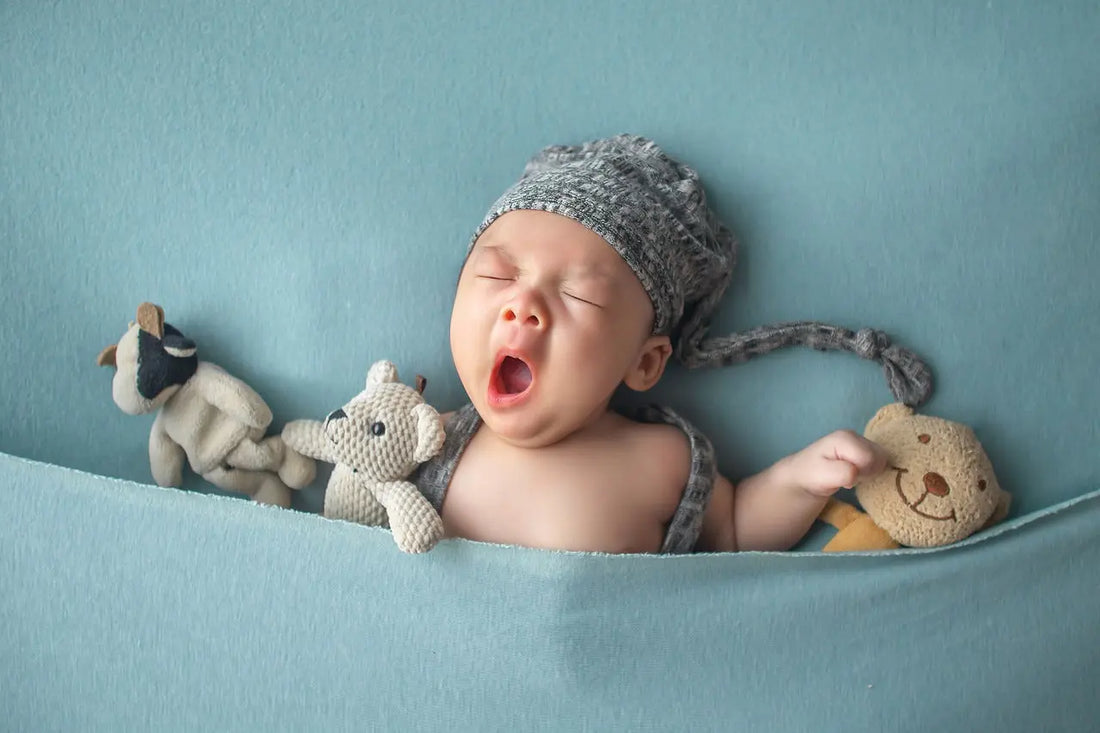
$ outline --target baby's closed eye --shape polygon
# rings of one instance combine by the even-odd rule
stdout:
[[[595,294],[579,293],[566,289],[562,289],[562,294],[574,301],[599,308],[604,308],[600,301],[602,298]]]
[[[474,270],[475,277],[485,280],[500,281],[513,281],[518,277],[519,271],[515,266],[502,261],[498,258],[484,258]]]

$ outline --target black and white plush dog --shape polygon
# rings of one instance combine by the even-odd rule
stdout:
[[[315,476],[315,461],[287,449],[279,436],[263,437],[272,419],[271,410],[253,389],[212,363],[197,360],[195,343],[164,321],[163,309],[151,303],[140,304],[136,319],[117,344],[105,348],[96,361],[99,365],[117,367],[111,388],[114,401],[125,413],[137,415],[159,410],[152,427],[149,445],[151,469],[158,486],[180,486],[185,458],[193,470],[209,482],[228,491],[242,493],[261,503],[290,506],[290,489],[307,486]]]

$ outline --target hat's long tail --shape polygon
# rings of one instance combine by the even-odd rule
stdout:
[[[921,358],[912,351],[893,344],[884,332],[867,328],[856,331],[819,322],[792,322],[756,328],[746,332],[702,340],[693,348],[686,348],[681,355],[682,362],[689,367],[723,366],[746,361],[756,356],[789,346],[800,345],[823,351],[840,350],[852,352],[863,358],[877,361],[881,363],[892,393],[896,399],[913,407],[919,406],[930,397],[933,387],[931,371]]]

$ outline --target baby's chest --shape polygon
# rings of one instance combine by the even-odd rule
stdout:
[[[550,454],[534,459],[527,455],[478,451],[476,443],[468,447],[453,476],[444,500],[442,516],[447,534],[478,540],[535,547],[612,552],[654,552],[659,550],[666,527],[679,502],[683,488],[656,480],[644,467],[644,461],[620,455]]]

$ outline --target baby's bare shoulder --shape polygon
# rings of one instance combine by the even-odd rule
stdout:
[[[672,425],[661,423],[646,423],[630,421],[625,430],[631,458],[640,474],[653,476],[656,484],[670,486],[680,490],[686,485],[691,470],[691,450],[687,435],[680,429]]]

